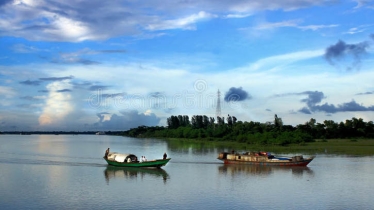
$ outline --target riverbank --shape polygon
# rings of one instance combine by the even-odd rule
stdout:
[[[318,140],[314,142],[305,143],[301,144],[291,144],[286,146],[266,145],[257,145],[242,143],[235,142],[217,141],[208,141],[192,139],[184,139],[170,138],[166,140],[173,144],[182,144],[187,147],[208,147],[225,148],[229,148],[238,151],[269,151],[276,154],[282,154],[299,153],[309,155],[323,154],[334,155],[364,156],[374,156],[374,139],[340,139]]]

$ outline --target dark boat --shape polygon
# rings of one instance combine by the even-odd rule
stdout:
[[[226,164],[244,164],[253,165],[276,166],[307,166],[314,158],[314,156],[307,158],[305,158],[301,155],[289,157],[278,157],[274,156],[269,153],[265,152],[247,152],[242,154],[234,153],[223,152],[219,154],[218,159],[222,161]]]
[[[151,167],[160,168],[168,163],[171,158],[159,159],[152,160],[140,161],[139,160],[136,155],[132,154],[123,154],[114,152],[108,154],[106,158],[105,156],[104,158],[108,164],[112,166],[125,167]]]

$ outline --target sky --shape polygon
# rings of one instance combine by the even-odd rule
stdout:
[[[374,119],[374,1],[370,0],[206,0],[84,0],[74,1],[52,0],[0,0],[0,131],[110,131],[126,130],[143,125],[148,126],[166,126],[166,119],[173,115],[204,115],[216,118],[218,103],[222,117],[235,116],[238,121],[273,122],[275,113],[287,126],[303,124],[313,118],[319,123],[330,120],[340,123],[353,118],[361,118],[367,122]]]

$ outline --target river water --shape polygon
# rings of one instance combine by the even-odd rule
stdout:
[[[219,152],[225,150],[230,152],[232,148],[217,148],[200,144],[183,143],[152,139],[137,139],[117,136],[95,135],[0,135],[0,209],[164,209],[309,209],[374,209],[374,203],[374,160],[374,156],[360,157],[339,156],[328,154],[316,154],[316,158],[306,167],[263,167],[224,165],[216,159]],[[102,157],[108,147],[114,152],[133,153],[140,157],[144,155],[149,159],[161,158],[165,151],[172,160],[160,170],[150,169],[129,169],[108,167]]]

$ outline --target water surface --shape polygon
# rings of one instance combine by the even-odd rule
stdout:
[[[100,135],[0,135],[0,209],[171,209],[347,209],[372,209],[374,202],[372,198],[374,183],[374,157],[355,157],[320,154],[306,167],[269,167],[224,165],[216,157],[221,150],[231,151],[231,148],[216,148],[202,144],[180,144],[154,139],[136,139],[123,137]],[[132,169],[109,167],[102,158],[107,147],[114,151],[135,154],[139,157],[144,155],[149,159],[161,158],[165,151],[172,160],[160,170],[150,169]]]

